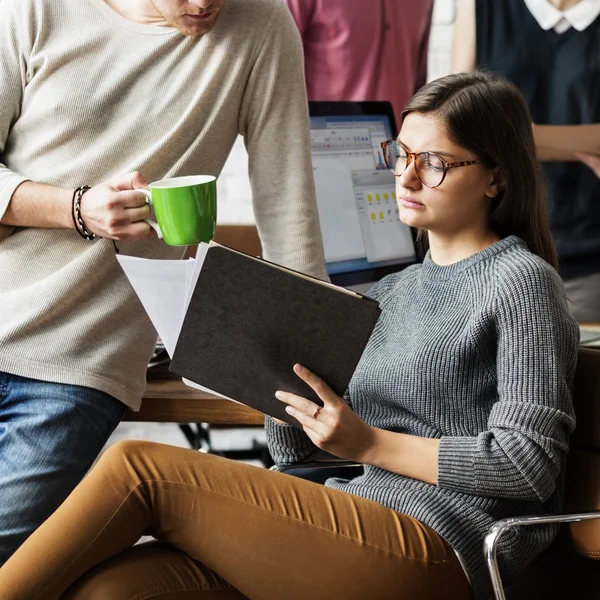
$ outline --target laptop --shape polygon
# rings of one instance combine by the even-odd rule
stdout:
[[[389,102],[314,102],[309,102],[312,161],[327,270],[332,283],[364,293],[385,275],[396,272],[418,261],[412,229],[400,222],[395,191],[396,177],[385,167],[380,142],[397,137],[397,133],[392,106]]]

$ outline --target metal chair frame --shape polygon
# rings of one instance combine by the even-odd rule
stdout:
[[[489,531],[484,541],[484,555],[492,584],[494,596],[494,600],[506,600],[505,591],[502,582],[497,559],[497,547],[502,535],[512,528],[531,525],[551,524],[577,522],[596,519],[600,519],[600,511],[595,512],[579,513],[565,515],[517,517],[501,520],[496,522]]]
[[[285,472],[297,470],[312,469],[332,469],[343,468],[364,467],[362,464],[333,457],[331,459],[315,460],[311,462],[301,463],[285,463],[275,464],[269,468],[270,470],[278,472]]]

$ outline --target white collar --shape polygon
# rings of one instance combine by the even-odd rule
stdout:
[[[600,14],[600,0],[580,0],[576,5],[565,11],[561,11],[548,0],[524,0],[529,10],[539,24],[542,29],[547,30],[553,29],[558,33],[562,33],[572,27],[579,31],[583,31],[590,25],[591,25]]]

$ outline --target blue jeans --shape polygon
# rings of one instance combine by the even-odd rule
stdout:
[[[124,414],[125,405],[106,393],[84,387],[51,383],[11,375],[0,371],[0,567],[33,531],[55,511],[84,476]]]

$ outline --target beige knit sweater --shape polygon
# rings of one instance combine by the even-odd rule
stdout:
[[[238,133],[244,136],[249,154],[255,216],[267,259],[324,278],[325,273],[309,150],[309,132],[300,40],[291,18],[279,0],[227,0],[214,29],[202,38],[184,37],[174,29],[136,24],[118,15],[101,0],[1,0],[0,5],[0,219],[5,212],[15,189],[26,179],[71,188],[84,184],[95,185],[117,174],[139,169],[148,181],[179,175],[219,174]],[[0,227],[0,371],[43,380],[85,386],[105,391],[137,410],[145,385],[145,368],[157,336],[117,263],[111,241],[86,242],[73,230]],[[181,250],[155,241],[119,243],[122,253],[154,258],[181,257]]]

